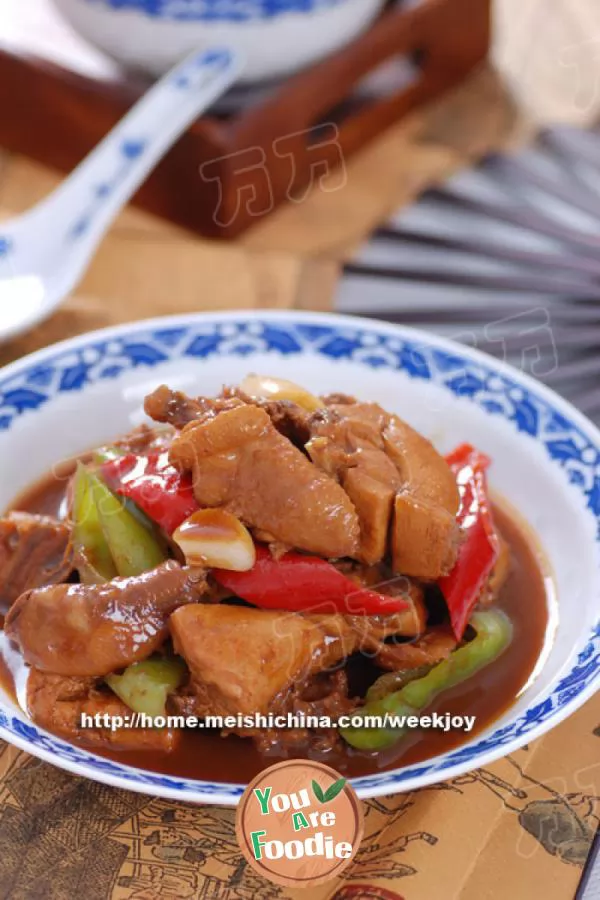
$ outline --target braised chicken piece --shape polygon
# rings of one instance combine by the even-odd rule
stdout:
[[[22,512],[11,512],[7,517],[0,519],[0,608],[7,609],[24,591],[44,585],[55,584],[65,581],[74,569],[70,543],[70,530],[69,526],[50,517]]]
[[[131,718],[133,712],[115,694],[100,685],[95,678],[71,677],[45,673],[33,667],[29,673],[27,683],[27,707],[32,719],[42,727],[61,737],[88,745],[92,748],[132,749],[149,751],[172,752],[180,739],[180,732],[169,728],[121,728],[114,730],[104,727],[82,728],[82,714],[93,717],[97,714],[120,717],[125,720]]]
[[[390,414],[374,403],[352,402],[351,398],[343,397],[341,403],[332,402],[334,396],[325,410],[316,412],[311,423],[311,437],[307,449],[314,463],[329,474],[338,478],[357,509],[361,526],[359,559],[370,564],[378,562],[385,556],[390,528],[393,569],[397,572],[432,581],[447,573],[456,561],[459,538],[456,516],[459,498],[455,479],[449,467],[430,442],[396,416]]]
[[[26,510],[0,519],[0,602],[8,608],[2,652],[17,687],[26,682],[27,710],[34,722],[62,737],[146,768],[161,768],[165,760],[131,752],[176,753],[165,769],[195,778],[185,768],[197,757],[203,778],[220,755],[195,732],[195,724],[252,739],[260,754],[330,759],[349,777],[389,765],[406,730],[376,721],[382,712],[426,711],[433,698],[496,662],[513,641],[511,591],[529,564],[506,516],[499,510],[500,534],[487,488],[488,454],[465,443],[445,458],[406,422],[377,404],[339,393],[321,396],[286,379],[251,374],[214,397],[190,396],[162,385],[145,398],[145,411],[159,426],[142,425],[97,451],[83,454],[69,483],[21,497]],[[188,733],[178,748],[180,731],[82,725],[82,717],[99,715],[134,723],[136,715],[175,716]],[[283,727],[264,729],[258,715],[284,716]],[[32,513],[47,509],[69,517],[68,523]],[[240,754],[236,759],[235,781],[248,775]],[[535,582],[524,580],[523,596],[536,597]],[[521,619],[514,640],[521,641],[529,625]],[[232,737],[222,755],[226,761],[237,745]],[[194,724],[185,715],[213,721]]]
[[[449,572],[456,560],[459,540],[457,521],[458,492],[452,471],[430,442],[397,417],[373,403],[361,403],[343,395],[327,397],[327,405],[310,413],[294,402],[251,398],[238,388],[227,389],[218,399],[191,398],[162,386],[146,399],[146,411],[158,421],[170,423],[183,430],[172,446],[170,459],[179,469],[193,471],[196,497],[201,506],[224,506],[260,532],[260,538],[331,557],[351,556],[371,565],[384,559],[390,543],[394,571],[432,581]],[[337,526],[345,530],[348,525],[346,541],[330,531]],[[314,506],[314,491],[323,496],[324,510]],[[285,511],[285,521],[278,521],[278,511]],[[324,538],[315,543],[315,528]],[[307,464],[304,447],[313,465]],[[333,480],[343,489],[335,491]]]
[[[173,614],[170,625],[175,649],[187,662],[192,676],[192,689],[184,693],[194,695],[193,707],[197,715],[221,715],[268,711],[281,705],[283,694],[291,684],[303,684],[312,677],[328,671],[345,658],[357,652],[373,656],[384,649],[384,640],[395,635],[418,636],[425,627],[423,606],[421,601],[408,610],[388,616],[345,616],[340,614],[306,615],[233,606],[201,605],[182,607]],[[243,649],[252,646],[252,654]]]
[[[461,534],[456,519],[459,502],[459,494],[454,475],[446,462],[429,441],[396,416],[391,416],[382,434],[387,454],[395,464],[402,478],[402,488],[395,496],[392,532],[392,557],[394,569],[407,575],[432,581],[449,573],[456,562]]]
[[[426,621],[427,615],[425,605],[422,599],[418,599],[411,604],[411,608],[405,611],[386,616],[345,616],[345,621],[351,626],[357,637],[357,650],[370,656],[374,653],[379,652],[380,646],[387,638],[394,637],[419,638],[426,630]]]
[[[392,671],[420,668],[426,666],[431,666],[447,658],[457,645],[456,639],[447,628],[439,628],[430,630],[418,640],[411,643],[381,644],[375,656],[375,660],[380,667]]]
[[[185,659],[191,673],[198,715],[220,715],[266,713],[273,702],[289,685],[312,674],[331,667],[354,651],[357,641],[355,632],[341,617],[329,616],[312,618],[289,613],[232,606],[195,605],[179,609],[172,617],[170,625],[175,651]]]
[[[311,435],[311,423],[312,413],[291,400],[271,400],[252,397],[239,387],[235,386],[228,386],[223,389],[219,399],[230,399],[235,398],[248,405],[255,405],[266,411],[276,429],[299,449],[303,449]]]
[[[303,449],[310,438],[310,414],[292,401],[266,401],[259,405],[266,411],[277,430],[297,447]]]
[[[304,620],[315,625],[325,634],[328,641],[338,638],[345,647],[347,656],[357,653],[370,657],[378,653],[387,639],[397,637],[415,639],[420,639],[426,628],[426,611],[422,601],[418,601],[405,611],[388,615],[370,616],[333,614],[323,615],[315,614],[303,615]],[[323,663],[319,671],[327,671],[332,665],[329,658],[319,660]],[[313,674],[319,670],[316,659],[309,672]]]
[[[145,398],[144,405],[145,412],[156,422],[166,423],[177,429],[181,429],[190,422],[202,415],[206,410],[206,406],[200,401],[189,397],[181,392],[172,390],[165,385],[161,385]]]
[[[205,579],[196,580],[175,561],[168,561],[151,571],[131,578],[116,578],[105,584],[77,584],[49,586],[28,591],[13,605],[6,619],[5,630],[7,636],[19,646],[26,662],[43,671],[66,676],[103,676],[146,658],[161,646],[169,635],[168,620],[172,612],[182,605],[196,602],[205,589]]]
[[[141,454],[167,450],[172,438],[172,429],[163,427],[157,428],[153,428],[144,423],[135,428],[130,432],[114,442],[114,446],[119,448],[128,453]]]
[[[359,559],[368,564],[373,564],[383,559],[386,553],[394,498],[394,489],[378,477],[368,473],[372,462],[365,453],[362,458],[363,465],[347,469],[342,476],[342,484],[355,507],[360,521],[360,542]],[[378,468],[375,463],[371,471],[376,472]]]
[[[359,530],[357,514],[345,491],[334,480],[311,464],[307,457],[276,430],[266,411],[255,406],[242,404],[211,417],[192,421],[180,432],[171,445],[169,459],[176,468],[193,473],[194,494],[201,507],[221,507],[234,514],[249,526],[260,530],[262,538],[328,557],[354,556],[358,548]]]
[[[311,439],[307,444],[307,449],[314,464],[339,480],[356,508],[360,523],[360,544],[358,558],[367,564],[378,563],[386,554],[391,515],[395,493],[401,486],[401,479],[394,465],[388,458],[384,450],[381,419],[378,408],[365,404],[349,404],[342,407],[332,406],[322,412],[315,413],[311,425]]]
[[[332,393],[326,394],[321,397],[324,406],[348,405],[352,405],[357,402],[355,397],[339,392]]]
[[[233,394],[214,398],[200,397],[192,398],[181,392],[173,390],[165,385],[161,385],[145,398],[144,407],[146,414],[151,417],[154,421],[169,425],[177,430],[181,430],[187,425],[195,420],[213,417],[219,412],[241,405],[242,401]]]
[[[180,431],[191,422],[241,404],[258,406],[266,411],[276,429],[296,446],[302,448],[310,437],[310,422],[311,414],[293,402],[286,400],[274,401],[254,399],[237,386],[226,386],[216,399],[200,397],[192,399],[181,392],[172,390],[165,385],[161,385],[145,399],[144,407],[147,414],[155,421],[168,424]]]

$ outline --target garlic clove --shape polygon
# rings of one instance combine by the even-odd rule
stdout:
[[[254,566],[256,559],[255,545],[248,530],[237,517],[221,509],[202,509],[195,512],[178,527],[172,537],[183,552],[187,565],[226,569],[233,571],[248,571]]]
[[[249,374],[240,384],[241,389],[252,398],[268,400],[288,400],[311,412],[324,406],[321,400],[300,386],[286,379],[254,374]]]

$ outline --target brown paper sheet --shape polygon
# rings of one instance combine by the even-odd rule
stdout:
[[[578,713],[542,739],[488,767],[431,788],[365,803],[366,836],[359,856],[340,881],[306,891],[288,891],[265,882],[246,867],[234,837],[234,810],[181,804],[119,790],[74,777],[0,742],[0,897],[15,900],[201,900],[294,900],[309,896],[313,900],[528,900],[539,895],[551,900],[573,898],[600,818],[600,695]],[[47,344],[90,329],[152,315],[210,309],[266,307],[329,309],[340,262],[375,224],[433,180],[441,178],[487,148],[523,141],[530,128],[493,72],[486,69],[448,99],[394,129],[348,166],[347,187],[334,194],[314,193],[304,205],[284,209],[237,244],[225,246],[195,239],[136,210],[126,210],[107,237],[80,289],[47,322],[29,334],[0,348],[0,365]],[[2,214],[19,213],[55,185],[56,176],[22,159],[0,158],[0,206]],[[550,44],[543,56],[537,44],[522,81],[531,92],[533,73],[557,57]],[[501,3],[504,18],[509,7],[533,8],[534,0]]]

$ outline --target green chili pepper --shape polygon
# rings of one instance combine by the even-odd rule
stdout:
[[[97,508],[93,497],[89,471],[80,463],[77,468],[73,484],[72,518],[73,524],[73,545],[76,553],[78,569],[81,581],[88,584],[105,582],[115,577],[118,573],[102,528]]]
[[[166,710],[166,702],[168,695],[177,689],[185,679],[187,671],[184,661],[177,657],[154,657],[131,665],[120,675],[110,674],[104,680],[123,702],[134,711],[154,717],[164,715]]]
[[[153,569],[166,559],[167,555],[161,543],[153,532],[140,521],[124,504],[123,500],[119,498],[93,473],[87,473],[91,489],[91,495],[95,504],[102,531],[115,564],[118,575],[125,577],[137,575]]]
[[[414,716],[429,706],[441,692],[464,681],[488,665],[504,651],[512,639],[512,624],[505,614],[496,609],[475,613],[469,622],[477,632],[472,641],[451,653],[449,657],[436,665],[423,677],[411,681],[399,690],[377,699],[370,699],[378,696],[377,681],[373,687],[365,705],[356,713],[364,718],[371,716]],[[404,727],[374,728],[354,726],[340,729],[341,736],[352,746],[363,751],[375,751],[387,748],[396,743],[405,733]]]
[[[393,692],[397,692],[413,680],[423,678],[437,663],[423,665],[412,669],[404,669],[388,672],[380,677],[368,690],[366,696],[367,702],[382,699]]]

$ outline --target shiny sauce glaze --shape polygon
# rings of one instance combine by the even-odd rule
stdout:
[[[427,711],[443,714],[476,716],[476,725],[468,736],[460,731],[412,731],[394,747],[381,753],[360,753],[345,747],[317,757],[347,775],[354,777],[416,763],[456,748],[490,725],[509,708],[534,675],[550,647],[555,623],[553,586],[533,541],[515,514],[496,504],[494,510],[496,522],[511,549],[512,569],[496,604],[511,618],[514,631],[512,643],[502,656],[470,680],[443,693]],[[264,768],[281,758],[276,751],[267,757],[258,752],[251,740],[233,736],[226,737],[200,730],[189,730],[184,732],[176,750],[170,754],[127,751],[93,751],[121,763],[181,777],[234,782],[248,781]],[[65,469],[56,477],[47,477],[22,494],[13,505],[14,509],[57,516],[63,508],[69,470]],[[0,658],[0,679],[7,691],[15,698],[15,679],[5,661]]]

